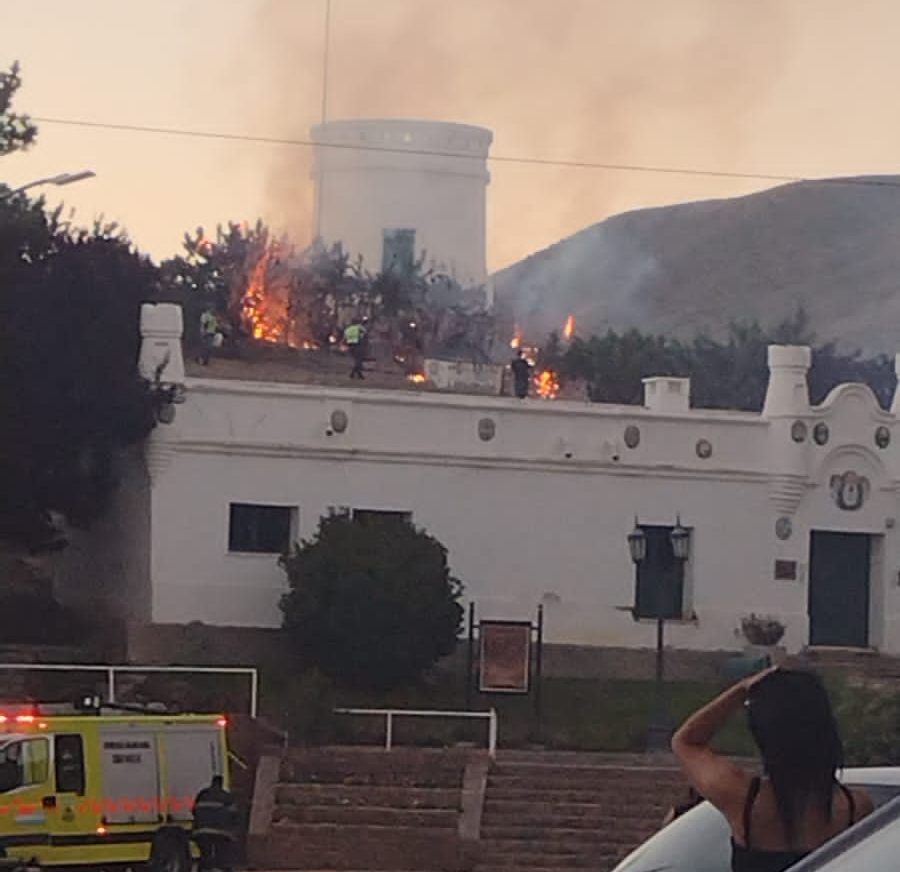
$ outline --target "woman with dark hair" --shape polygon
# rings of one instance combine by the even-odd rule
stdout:
[[[732,872],[781,872],[873,810],[872,800],[863,790],[847,788],[836,780],[843,763],[843,747],[827,693],[819,679],[808,673],[771,667],[734,685],[690,717],[673,736],[672,747],[693,787],[723,813],[732,828]],[[754,777],[712,749],[710,743],[734,713],[746,705],[749,727],[762,759],[763,777]]]

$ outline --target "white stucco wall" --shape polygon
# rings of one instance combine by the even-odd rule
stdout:
[[[677,514],[692,533],[692,556],[687,569],[686,605],[696,618],[668,625],[668,641],[675,646],[708,649],[741,647],[736,632],[741,618],[752,611],[775,614],[789,626],[785,642],[793,650],[807,643],[809,532],[813,530],[857,531],[873,534],[870,639],[881,649],[900,653],[900,545],[896,529],[899,432],[893,415],[880,411],[867,388],[845,385],[815,410],[796,389],[796,356],[782,366],[777,358],[766,416],[398,392],[203,380],[192,380],[175,424],[154,433],[149,453],[153,470],[151,541],[152,617],[157,622],[201,621],[230,625],[277,626],[284,578],[273,557],[228,553],[228,503],[251,502],[297,506],[300,538],[311,535],[329,506],[405,510],[448,547],[451,563],[482,618],[529,618],[543,601],[548,641],[645,647],[654,644],[652,623],[633,620],[634,574],[625,539],[637,516],[644,524],[673,524]],[[872,482],[865,504],[854,512],[839,508],[831,495],[831,478],[850,470]],[[799,575],[795,581],[775,581],[775,559],[797,561]],[[783,542],[775,536],[776,519],[789,517],[794,532]],[[640,427],[640,445],[630,450],[623,439],[627,425]],[[816,445],[810,434],[819,421],[831,431],[826,445]],[[893,436],[887,449],[875,447],[874,432],[885,425]],[[345,411],[349,424],[344,433],[332,432],[331,414]],[[480,419],[493,420],[495,437],[485,442],[479,435]],[[790,430],[799,420],[807,426],[803,442],[794,442]],[[696,451],[701,438],[712,444],[712,455],[703,460]]]
[[[353,259],[361,254],[369,271],[381,270],[384,229],[415,229],[415,255],[427,252],[427,263],[452,274],[464,284],[480,284],[486,280],[486,187],[490,179],[485,162],[493,135],[482,127],[442,122],[395,119],[336,120],[313,128],[312,137],[318,143],[330,143],[341,147],[317,148],[313,178],[316,184],[316,226],[327,243],[340,241]]]

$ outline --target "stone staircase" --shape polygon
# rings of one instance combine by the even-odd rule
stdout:
[[[471,851],[460,835],[464,773],[471,754],[450,750],[396,749],[392,751],[353,748],[292,751],[280,764],[267,813],[269,820],[264,833],[251,822],[248,850],[250,862],[255,868],[306,870],[414,870],[418,872],[455,872],[472,866]],[[264,789],[257,778],[257,793]],[[254,811],[262,800],[254,798]]]
[[[500,754],[488,777],[476,872],[553,872],[584,868],[605,872],[655,831],[669,807],[684,795],[685,783],[670,757],[654,761],[638,756],[549,753],[528,754],[509,752]]]
[[[556,752],[501,752],[490,766],[483,752],[458,750],[333,748],[313,750],[293,750],[285,757],[262,757],[258,769],[248,843],[251,868],[273,870],[456,872],[553,872],[584,868],[604,872],[657,829],[667,809],[684,795],[685,784],[670,755],[654,759],[638,755],[610,755]]]

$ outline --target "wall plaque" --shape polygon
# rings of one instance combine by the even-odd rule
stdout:
[[[775,580],[784,581],[796,581],[798,577],[798,565],[796,561],[788,560],[775,560],[774,573]]]

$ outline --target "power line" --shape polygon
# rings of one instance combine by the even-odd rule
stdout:
[[[324,148],[478,160],[484,160],[481,156],[449,151],[396,147],[359,143],[318,142],[308,139],[278,137],[142,125],[44,117],[33,117],[34,122],[56,125],[229,141],[291,146]],[[594,169],[720,177],[764,181],[791,182],[802,181],[800,177],[772,174],[746,173],[648,165],[610,163],[582,160],[573,160],[503,155],[488,155],[487,160],[494,163],[523,164],[556,167]]]
[[[282,137],[130,124],[46,117],[32,117],[35,122],[55,125],[213,140],[314,148],[321,148],[477,160],[485,160],[482,156],[450,151],[397,147],[363,143],[318,142],[310,139]],[[488,155],[486,160],[491,163],[602,170],[720,178],[787,183],[809,181],[811,177],[766,173],[756,173],[644,164],[616,163],[584,160],[547,158],[507,155]],[[849,178],[820,178],[815,181],[822,183],[882,187],[900,187],[900,181],[889,178]]]

